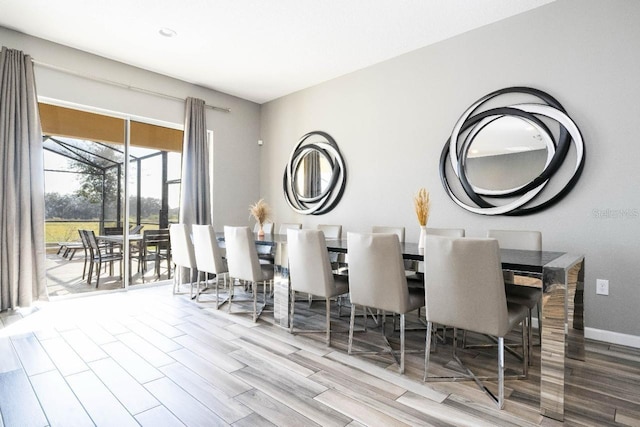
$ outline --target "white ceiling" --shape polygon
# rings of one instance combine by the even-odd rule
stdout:
[[[0,0],[0,25],[8,28],[260,103],[265,102],[425,46],[549,3],[553,0],[181,0]],[[167,38],[158,34],[162,26],[176,30],[177,37]]]

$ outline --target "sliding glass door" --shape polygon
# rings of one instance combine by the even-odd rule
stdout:
[[[50,296],[59,296],[99,289],[113,289],[170,278],[170,252],[167,244],[149,242],[144,235],[155,235],[168,229],[170,222],[176,222],[179,204],[182,131],[127,119],[107,116],[45,104],[41,104],[45,154],[45,197],[47,244],[47,279]],[[92,252],[80,235],[80,230],[91,235],[98,247]],[[101,253],[106,261],[100,262]],[[98,266],[100,273],[98,284]]]

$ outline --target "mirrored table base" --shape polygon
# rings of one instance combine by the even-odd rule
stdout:
[[[565,357],[584,361],[584,329],[583,318],[584,306],[583,302],[584,280],[584,255],[564,254],[543,265],[542,272],[543,287],[542,310],[542,325],[540,382],[540,414],[560,421],[564,420],[565,380],[569,373],[565,368]],[[289,305],[290,301],[289,274],[287,264],[287,248],[285,242],[277,242],[274,281],[274,323],[284,328],[289,328]]]
[[[584,306],[583,302],[584,286],[584,257],[580,255],[565,254],[549,263],[543,267],[543,286],[541,363],[540,410],[542,415],[561,421],[564,419],[565,381],[570,372],[565,367],[565,357],[584,361],[584,325],[583,320]]]

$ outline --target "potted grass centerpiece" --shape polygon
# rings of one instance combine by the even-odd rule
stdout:
[[[426,225],[429,217],[430,205],[429,192],[425,188],[421,188],[418,192],[414,198],[414,206],[416,214],[420,227],[419,248],[424,248],[426,233]]]
[[[268,204],[263,200],[265,199],[261,199],[254,204],[250,206],[249,210],[251,215],[259,225],[258,237],[263,238],[265,234],[263,228],[264,223],[270,220],[271,216],[271,210]]]

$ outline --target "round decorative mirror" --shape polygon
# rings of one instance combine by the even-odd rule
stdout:
[[[326,154],[325,152],[313,148],[305,150],[307,151],[300,156],[300,161],[298,161],[294,176],[294,185],[295,191],[301,199],[313,199],[325,193],[329,187],[333,166],[331,159]]]
[[[490,121],[483,127],[479,127],[470,140],[469,149],[464,166],[469,183],[473,186],[475,192],[485,194],[499,194],[512,192],[528,183],[541,174],[552,157],[555,150],[553,142],[545,132],[540,130],[537,125],[522,118],[509,116],[503,116]]]
[[[306,134],[300,139],[291,154],[284,173],[283,184],[284,195],[287,202],[294,211],[303,214],[321,215],[333,209],[341,199],[346,183],[346,170],[344,161],[335,141],[329,134],[319,131],[315,131]]]
[[[453,201],[468,211],[486,215],[523,215],[537,212],[558,202],[571,190],[580,177],[584,164],[585,152],[582,136],[578,128],[557,100],[543,91],[525,87],[512,87],[490,93],[469,107],[455,125],[451,135],[443,149],[440,160],[440,175],[443,186]],[[569,177],[561,187],[554,183],[555,194],[540,196],[552,177],[563,165],[569,151],[576,157],[572,171],[560,175]],[[506,105],[499,103],[503,99],[510,99]]]

